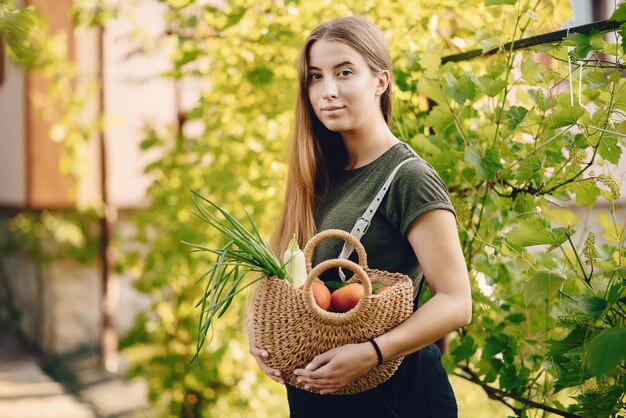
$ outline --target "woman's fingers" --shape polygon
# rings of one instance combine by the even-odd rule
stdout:
[[[277,382],[281,384],[285,383],[283,379],[279,370],[271,368],[266,364],[265,359],[269,357],[269,353],[265,350],[258,348],[255,343],[254,336],[253,328],[250,326],[248,326],[247,331],[249,342],[250,349],[249,350],[250,354],[255,358],[259,366],[264,373],[272,379]]]
[[[265,361],[265,359],[269,357],[269,353],[255,346],[251,346],[250,352],[257,362],[262,371],[268,376],[275,381],[281,384],[285,383],[283,379],[279,370],[269,367]]]

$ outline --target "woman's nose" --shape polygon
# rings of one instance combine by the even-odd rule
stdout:
[[[333,79],[325,78],[323,83],[323,92],[322,97],[327,100],[330,99],[336,98],[338,94],[337,93],[337,86]]]

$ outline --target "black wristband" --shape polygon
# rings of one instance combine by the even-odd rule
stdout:
[[[376,352],[377,357],[378,361],[378,366],[379,366],[383,363],[383,359],[382,354],[377,344],[373,338],[368,341],[373,345],[373,346]]]

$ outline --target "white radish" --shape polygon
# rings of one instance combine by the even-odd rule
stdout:
[[[294,287],[298,288],[303,285],[307,277],[306,262],[304,254],[297,245],[295,232],[290,241],[289,247],[285,252],[282,260],[285,265],[285,271],[286,271],[288,280],[290,280]]]

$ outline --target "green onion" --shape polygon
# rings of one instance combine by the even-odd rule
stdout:
[[[195,191],[191,192],[195,195],[191,198],[198,213],[193,213],[207,223],[227,239],[227,244],[221,249],[208,248],[204,246],[183,241],[187,245],[195,249],[191,251],[203,251],[217,255],[217,259],[210,267],[195,283],[206,281],[204,292],[196,306],[200,308],[196,352],[192,360],[197,359],[200,351],[204,344],[211,341],[213,333],[212,325],[216,317],[222,317],[231,304],[234,297],[264,277],[273,276],[282,279],[286,278],[285,265],[277,258],[263,239],[249,214],[244,211],[251,228],[247,228],[219,205],[201,195]],[[220,219],[216,214],[221,214],[224,219]],[[248,273],[255,273],[250,279]]]

